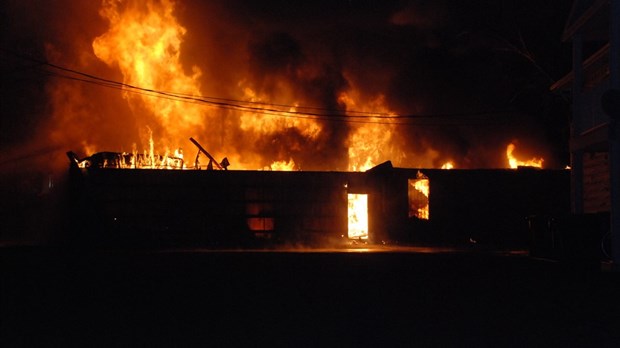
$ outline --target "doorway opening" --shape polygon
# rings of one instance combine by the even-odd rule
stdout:
[[[364,240],[368,239],[368,194],[348,194],[348,239],[359,239]]]

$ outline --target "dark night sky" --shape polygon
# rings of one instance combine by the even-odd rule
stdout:
[[[567,162],[567,128],[568,106],[566,100],[548,91],[550,85],[570,70],[570,44],[560,42],[560,36],[572,2],[567,0],[538,1],[496,0],[480,1],[420,0],[384,1],[356,0],[295,2],[276,0],[255,2],[239,0],[218,1],[178,0],[176,15],[187,31],[181,50],[181,59],[186,66],[199,66],[205,73],[205,80],[215,81],[220,88],[202,91],[207,96],[236,98],[225,86],[234,86],[239,79],[238,70],[248,75],[257,89],[269,90],[270,75],[293,80],[282,67],[320,67],[321,78],[302,84],[300,90],[309,95],[308,103],[327,108],[338,107],[334,94],[352,85],[360,86],[363,95],[385,94],[387,105],[400,114],[429,116],[423,125],[402,130],[408,147],[414,151],[430,144],[441,153],[454,153],[464,166],[483,167],[488,164],[471,156],[475,150],[504,143],[515,138],[538,149],[534,154],[545,156],[548,167],[563,167]],[[76,139],[69,137],[66,143],[42,141],[53,119],[49,96],[50,78],[32,67],[33,63],[13,55],[17,54],[99,74],[107,78],[121,79],[119,74],[92,59],[92,52],[88,52],[92,40],[106,30],[106,23],[98,13],[98,2],[8,0],[0,6],[1,113],[0,144],[3,170],[19,159],[55,151],[65,152]],[[461,119],[462,115],[484,113],[485,120],[472,125]],[[347,130],[333,130],[333,137]],[[331,139],[336,147],[343,144]]]

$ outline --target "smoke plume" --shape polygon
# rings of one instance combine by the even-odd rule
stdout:
[[[437,167],[449,160],[458,168],[484,168],[505,167],[503,155],[507,144],[516,141],[524,156],[541,156],[549,166],[565,164],[565,124],[566,109],[558,98],[547,91],[549,82],[539,68],[565,50],[539,51],[541,65],[537,67],[521,57],[529,48],[519,42],[539,47],[542,39],[557,47],[564,17],[541,8],[536,14],[547,22],[545,37],[519,37],[535,30],[517,10],[503,2],[479,8],[443,1],[392,1],[382,2],[342,1],[299,3],[283,2],[169,0],[80,2],[66,0],[47,2],[14,0],[3,5],[2,63],[8,71],[3,81],[3,152],[7,162],[32,155],[43,162],[65,164],[64,151],[73,150],[84,157],[98,151],[143,151],[152,137],[159,153],[181,148],[189,158],[196,150],[187,139],[195,137],[217,158],[230,157],[233,169],[262,169],[277,161],[293,160],[299,168],[307,170],[349,170],[392,160],[397,167]],[[103,83],[93,83],[83,76],[51,68],[44,62],[104,79],[159,92],[174,93],[174,97]],[[138,56],[158,60],[147,66]]]

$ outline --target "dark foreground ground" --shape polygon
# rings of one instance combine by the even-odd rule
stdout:
[[[348,346],[535,347],[620,347],[620,274],[596,271],[583,267],[531,258],[523,254],[414,248],[372,252],[331,250],[282,252],[142,251],[112,251],[76,250],[24,247],[0,248],[1,276],[0,345],[4,347],[23,346],[105,346],[204,346],[277,346],[300,347]]]

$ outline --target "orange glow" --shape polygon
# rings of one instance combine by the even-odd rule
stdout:
[[[532,167],[542,168],[542,165],[545,159],[539,158],[533,158],[526,161],[522,161],[516,158],[513,153],[516,146],[511,142],[506,149],[506,155],[508,162],[510,168],[515,169],[519,167],[519,166]]]
[[[167,149],[163,155],[154,151],[154,142],[151,134],[149,141],[149,150],[146,150],[142,153],[138,153],[135,144],[132,153],[125,152],[121,153],[107,152],[95,154],[78,162],[78,168],[88,168],[92,166],[104,168],[133,169],[186,169],[182,148],[176,149],[172,154]]]
[[[297,170],[295,162],[291,159],[287,162],[288,161],[275,161],[275,162],[271,164],[270,168],[274,171],[292,171]]]
[[[174,4],[171,0],[148,1],[144,4],[129,3],[121,4],[117,1],[105,0],[100,11],[101,16],[110,22],[108,31],[94,40],[92,46],[96,56],[110,66],[118,68],[122,74],[124,83],[150,90],[162,91],[191,96],[200,96],[199,78],[201,74],[200,69],[194,67],[190,75],[186,74],[180,62],[180,48],[186,29],[178,23],[173,14]],[[141,125],[149,130],[149,158],[154,159],[153,136],[149,126],[159,125],[156,137],[164,148],[176,148],[194,134],[196,128],[205,121],[205,108],[200,105],[146,93],[130,93],[130,89],[125,88],[123,96],[135,112],[143,112],[151,116],[152,123]]]
[[[395,132],[395,125],[387,122],[380,122],[380,119],[372,116],[377,116],[396,115],[389,110],[385,104],[385,98],[382,94],[366,103],[363,103],[354,89],[348,93],[341,93],[339,100],[346,105],[348,110],[353,110],[370,115],[369,120],[377,123],[366,123],[354,124],[348,140],[349,168],[350,171],[365,171],[373,167],[382,162],[389,160],[398,160],[404,156],[393,144],[393,136]]]
[[[414,185],[415,189],[419,191],[423,194],[428,197],[429,193],[429,184],[428,179],[419,179],[418,181],[417,179]]]
[[[262,218],[264,217],[257,218],[253,217],[251,218],[247,218],[247,222],[248,228],[252,231],[273,231],[274,229],[274,219],[272,218]]]
[[[415,179],[409,179],[409,188],[408,192],[409,200],[409,217],[415,217],[424,220],[428,220],[430,217],[429,201],[430,191],[430,183],[428,178],[422,172],[418,171]]]
[[[353,239],[368,239],[368,195],[364,194],[348,194],[348,238]]]
[[[103,0],[99,12],[108,29],[91,41],[94,56],[123,77],[122,102],[118,108],[131,115],[102,113],[97,117],[113,119],[115,130],[126,117],[128,126],[115,138],[96,130],[72,133],[83,135],[77,143],[87,155],[100,151],[118,151],[127,155],[129,163],[120,160],[122,168],[194,168],[196,149],[187,141],[191,137],[199,138],[215,159],[228,158],[232,169],[261,169],[287,171],[306,169],[364,171],[388,160],[398,167],[453,169],[457,160],[460,166],[467,167],[469,163],[479,163],[483,167],[505,167],[504,161],[483,153],[479,156],[493,159],[493,163],[462,160],[440,150],[449,148],[429,139],[420,131],[420,139],[410,136],[411,124],[393,118],[398,112],[385,93],[377,87],[370,92],[365,86],[355,85],[360,80],[345,66],[336,74],[345,81],[332,94],[316,96],[314,90],[307,87],[325,78],[312,54],[285,74],[266,73],[261,81],[253,75],[252,63],[236,57],[234,69],[222,64],[207,44],[202,48],[185,50],[192,42],[184,42],[188,29],[177,18],[176,0]],[[510,167],[525,166],[542,167],[542,158],[523,162],[513,157],[514,144],[510,144],[506,152]],[[222,98],[250,106],[225,108],[202,101],[213,98]],[[80,109],[66,106],[68,98],[79,94],[69,90],[55,103],[64,107],[57,112],[65,114]],[[303,110],[337,116],[337,121],[326,121],[327,117],[291,114]],[[201,68],[191,65],[191,58],[180,56],[184,52],[192,52],[201,59]],[[328,161],[333,146],[338,161]],[[214,74],[209,67],[221,67],[223,74]],[[85,127],[82,122],[71,122],[72,128]],[[215,75],[231,75],[226,79],[210,79]],[[160,91],[175,95],[164,95],[150,91]],[[110,144],[121,148],[104,148]],[[105,75],[114,81],[118,77]],[[452,160],[441,164],[446,157]],[[140,87],[137,91],[128,85]],[[188,100],[178,96],[197,99]],[[100,138],[92,137],[95,132]]]
[[[448,162],[444,163],[441,167],[441,169],[452,169],[454,168],[454,164],[451,162]]]
[[[257,132],[265,135],[279,132],[283,129],[292,128],[299,129],[303,135],[311,139],[316,139],[321,130],[320,124],[315,119],[301,118],[281,117],[287,112],[295,112],[296,108],[292,107],[281,112],[273,112],[265,115],[258,111],[254,112],[242,112],[240,119],[240,128],[243,130]],[[259,96],[255,91],[248,87],[243,87],[244,100],[252,102],[263,102],[267,103],[271,100],[267,95]],[[292,102],[291,105],[296,105],[298,102]]]

